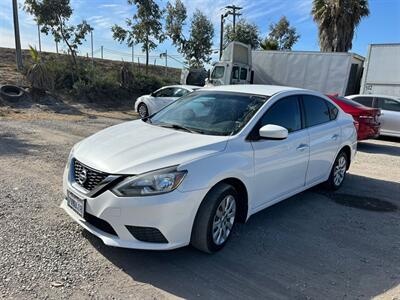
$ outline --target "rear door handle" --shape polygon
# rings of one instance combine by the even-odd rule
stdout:
[[[296,150],[301,151],[303,151],[309,147],[307,144],[300,144],[296,149]]]
[[[331,139],[336,140],[338,139],[339,135],[337,134],[333,134],[335,135],[331,136]]]

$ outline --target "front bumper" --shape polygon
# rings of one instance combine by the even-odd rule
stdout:
[[[118,197],[110,191],[106,191],[95,198],[88,198],[82,193],[76,189],[68,182],[64,184],[64,195],[69,190],[80,198],[86,200],[85,212],[102,220],[107,222],[113,228],[117,235],[110,234],[96,227],[81,217],[70,208],[65,199],[62,201],[61,206],[75,221],[87,230],[99,238],[107,245],[128,248],[154,250],[165,250],[172,249],[188,245],[190,242],[191,232],[195,216],[199,206],[206,193],[206,190],[199,190],[188,192],[175,191],[162,195],[139,197]],[[166,243],[145,242],[137,239],[133,236],[126,226],[150,227],[158,229],[166,239]]]

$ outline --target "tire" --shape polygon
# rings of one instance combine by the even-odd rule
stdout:
[[[345,179],[347,170],[349,165],[349,159],[347,153],[342,150],[338,155],[336,158],[331,170],[330,175],[328,179],[325,183],[325,187],[331,190],[338,190],[342,185]]]
[[[138,107],[138,113],[141,118],[143,118],[148,117],[149,113],[148,115],[148,109],[146,104],[144,103],[140,103]]]
[[[201,204],[194,221],[191,237],[191,245],[201,251],[208,253],[213,253],[223,248],[229,239],[237,218],[237,208],[238,194],[234,187],[224,183],[220,183],[209,191]],[[223,207],[228,207],[227,212],[223,212]]]
[[[24,94],[24,91],[20,88],[18,86],[12,85],[4,85],[0,87],[0,94],[1,96],[4,100],[12,102],[12,101],[16,101],[21,98]]]

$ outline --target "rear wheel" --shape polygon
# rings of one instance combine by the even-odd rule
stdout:
[[[204,252],[211,253],[222,249],[227,242],[230,236],[236,221],[238,195],[235,189],[230,185],[222,183],[214,187],[207,195],[203,201],[196,216],[192,232],[191,242],[192,246]]]
[[[148,109],[145,103],[140,103],[138,107],[138,112],[140,117],[143,118],[147,117],[148,115]]]
[[[334,190],[336,190],[340,188],[344,181],[346,176],[346,172],[348,168],[348,164],[349,162],[347,154],[343,151],[341,151],[338,155],[335,161],[331,171],[329,179],[326,181],[326,185],[329,189]]]

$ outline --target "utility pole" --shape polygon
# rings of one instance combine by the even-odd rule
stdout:
[[[225,9],[229,9],[228,14],[233,15],[233,33],[235,33],[236,20],[236,16],[240,16],[241,14],[237,12],[239,11],[243,8],[234,5],[230,5],[225,7],[227,8]]]
[[[165,76],[167,76],[168,64],[168,58],[167,49],[165,52]]]
[[[219,57],[221,60],[223,49],[223,44],[224,28],[224,20],[229,14],[229,12],[224,13],[226,14],[221,14],[220,35],[220,44]]]
[[[38,36],[39,50],[40,54],[42,50],[41,49],[41,41],[40,30],[40,26],[41,25],[37,24],[38,32]]]
[[[56,53],[58,54],[59,53],[58,50],[58,41],[55,41],[56,45]]]
[[[13,14],[14,28],[15,38],[16,56],[16,60],[17,70],[19,70],[19,71],[23,69],[23,63],[22,59],[21,46],[19,28],[18,15],[18,11],[17,0],[12,0],[13,8]]]
[[[103,59],[103,46],[101,46],[101,59]]]
[[[91,35],[91,54],[92,64],[93,62],[94,55],[93,44],[93,30],[90,31]]]

